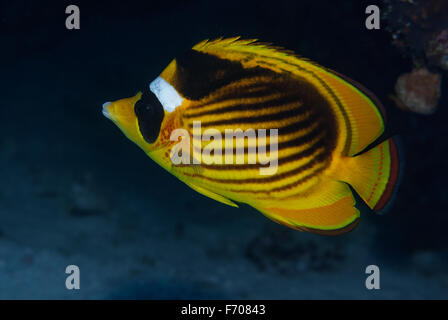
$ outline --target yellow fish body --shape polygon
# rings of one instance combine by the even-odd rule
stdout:
[[[229,205],[236,206],[235,202],[245,203],[255,208],[274,221],[298,230],[332,235],[351,231],[359,221],[359,214],[350,185],[371,209],[377,211],[383,208],[390,198],[396,181],[399,164],[395,144],[391,138],[370,148],[366,148],[379,139],[385,129],[379,101],[363,87],[335,72],[286,51],[256,41],[232,38],[201,42],[172,61],[143,93],[103,105],[103,113],[121,129],[125,135],[139,146],[155,161],[193,189],[211,198]],[[181,129],[191,137],[188,150],[181,155],[189,162],[173,162],[173,155],[178,155],[179,144],[188,140],[185,136],[173,135],[176,129]],[[258,133],[254,137],[225,135],[226,130],[245,132],[252,130]],[[274,160],[269,165],[261,160],[267,156]],[[210,146],[222,148],[220,154]],[[264,155],[256,154],[261,150],[265,151]],[[276,166],[269,172],[272,163]]]

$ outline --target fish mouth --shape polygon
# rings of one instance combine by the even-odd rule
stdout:
[[[109,109],[110,109],[111,102],[105,102],[102,106],[102,114],[107,118],[111,120],[113,120],[112,114],[111,113]]]

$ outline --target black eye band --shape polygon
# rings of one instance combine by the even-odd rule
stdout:
[[[134,111],[137,117],[138,121],[138,125],[141,133],[145,141],[151,144],[156,141],[160,131],[161,126],[164,116],[164,110],[162,105],[155,95],[151,91],[147,90],[142,94],[141,99],[135,103]]]

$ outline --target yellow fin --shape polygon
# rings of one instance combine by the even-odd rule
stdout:
[[[389,139],[361,154],[357,156],[343,158],[334,174],[334,178],[349,183],[370,208],[376,211],[382,210],[391,198],[397,182],[399,170],[399,161],[397,149],[393,139]]]
[[[237,207],[238,209],[238,205],[232,201],[225,197],[208,190],[202,187],[200,187],[189,182],[184,181],[188,186],[203,195],[208,197],[225,204],[233,207]]]
[[[296,230],[305,231],[326,235],[335,235],[347,232],[353,229],[359,221],[359,211],[354,206],[356,202],[350,189],[346,183],[330,180],[323,183],[310,194],[302,197],[293,197],[260,204],[254,206],[261,212],[274,221],[285,225]]]
[[[269,64],[263,66],[271,69],[275,67],[276,64],[281,65],[284,61],[294,65],[300,60],[307,60],[300,57],[292,51],[264,42],[260,42],[256,39],[241,39],[239,37],[225,38],[227,39],[220,38],[213,40],[205,40],[192,47],[193,50],[215,55],[225,59],[239,61],[245,64],[244,60],[263,65],[263,62],[269,62]],[[271,59],[278,59],[276,61]]]
[[[369,91],[357,82],[331,70],[321,67],[317,74],[320,76],[336,95],[338,99],[342,104],[342,108],[341,112],[347,125],[347,155],[352,156],[362,151],[370,144],[379,138],[384,131],[383,107],[377,98]]]

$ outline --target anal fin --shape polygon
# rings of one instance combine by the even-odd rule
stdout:
[[[314,193],[301,197],[299,196],[253,205],[260,211],[269,218],[274,221],[280,223],[296,230],[305,231],[326,235],[336,235],[348,232],[357,226],[359,219],[359,210],[354,206],[356,202],[348,185],[342,182],[334,180],[330,180],[321,184]]]

